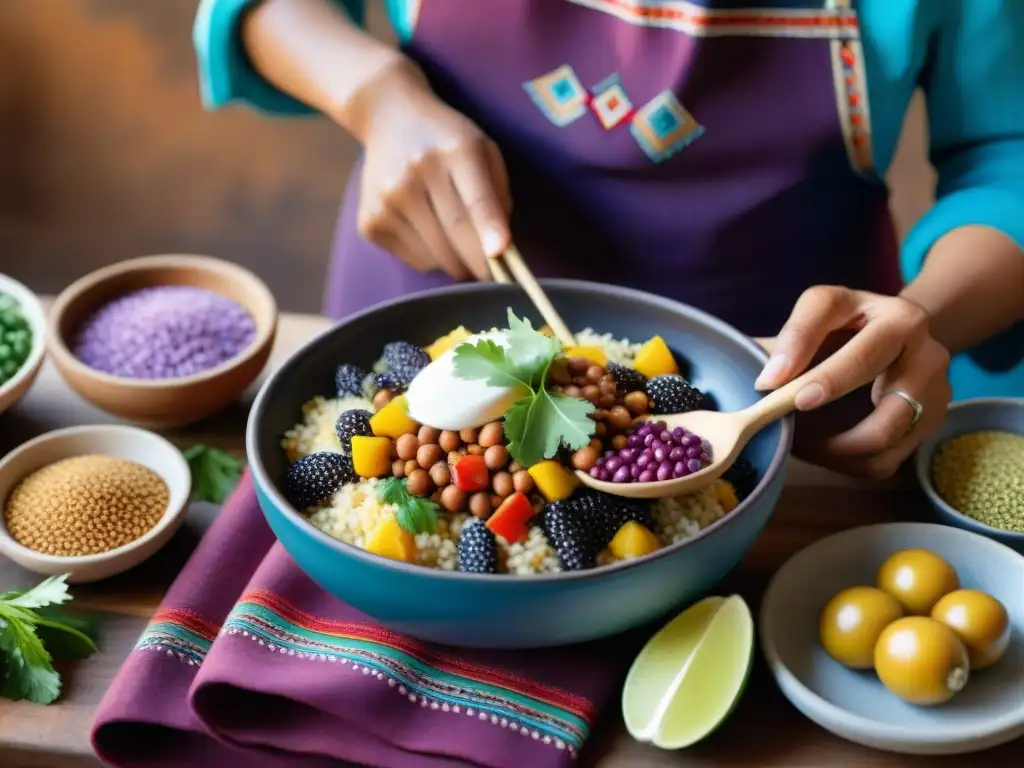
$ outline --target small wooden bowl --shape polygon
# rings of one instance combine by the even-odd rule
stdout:
[[[35,294],[22,284],[5,275],[0,274],[0,293],[4,293],[14,298],[19,304],[22,312],[30,324],[32,331],[32,346],[28,357],[20,369],[12,379],[0,386],[0,414],[20,399],[35,381],[45,357],[47,327],[45,311]]]
[[[69,574],[69,582],[92,582],[115,575],[138,565],[162,548],[179,528],[185,517],[191,492],[191,477],[189,467],[181,452],[165,439],[151,432],[125,425],[99,425],[67,428],[46,433],[22,445],[0,460],[0,553],[27,570],[43,575]],[[118,548],[98,554],[81,556],[60,556],[41,553],[23,546],[12,538],[5,525],[7,500],[11,492],[26,476],[43,467],[67,458],[93,454],[105,455],[137,462],[147,467],[163,479],[169,491],[169,502],[164,515],[152,529],[136,540]]]
[[[49,342],[50,354],[57,369],[70,387],[98,408],[129,421],[155,429],[178,427],[196,422],[221,410],[238,397],[259,375],[267,362],[275,336],[277,323],[276,303],[268,287],[251,272],[232,263],[210,257],[190,255],[158,255],[128,260],[96,271],[76,281],[59,295],[51,309]],[[248,310],[257,325],[254,341],[239,354],[217,367],[188,377],[156,380],[139,380],[115,376],[91,368],[73,355],[69,345],[71,337],[90,314],[109,301],[132,291],[163,285],[187,285],[210,290],[237,302]]]

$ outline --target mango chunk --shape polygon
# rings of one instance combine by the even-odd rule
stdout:
[[[449,350],[466,340],[472,335],[470,331],[461,325],[444,336],[440,337],[427,347],[425,349],[431,360],[435,360]]]
[[[659,375],[678,374],[679,369],[672,353],[662,337],[656,335],[641,346],[634,360],[634,368],[646,377],[651,378]]]
[[[608,362],[606,353],[601,347],[595,346],[581,346],[566,347],[564,351],[565,358],[577,358],[581,357],[589,360],[595,364],[601,366],[606,366]]]
[[[365,478],[382,477],[391,473],[391,439],[384,437],[357,436],[352,437],[352,450],[351,455],[354,471],[361,477]]]
[[[625,559],[641,557],[657,551],[661,545],[654,533],[636,521],[629,521],[622,526],[609,544],[608,549],[616,558]]]
[[[390,516],[381,520],[368,538],[365,548],[368,552],[399,561],[410,563],[414,562],[418,551],[415,539],[411,533],[401,528],[394,516]]]
[[[726,513],[730,512],[738,506],[739,502],[735,487],[729,482],[721,479],[716,481],[712,487],[712,491],[716,499],[721,505]]]
[[[572,495],[580,483],[575,475],[554,460],[544,460],[528,468],[529,473],[538,489],[549,503],[565,499]]]
[[[396,439],[405,434],[417,432],[420,425],[408,415],[407,402],[405,394],[393,399],[370,418],[370,426],[375,436]]]

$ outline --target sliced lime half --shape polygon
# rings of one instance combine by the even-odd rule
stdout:
[[[693,605],[662,628],[645,646],[632,664],[625,683],[622,700],[623,716],[628,731],[633,738],[666,749],[678,749],[690,746],[707,736],[730,714],[742,691],[750,669],[754,644],[754,626],[750,610],[742,598],[736,595],[729,597],[709,597]]]

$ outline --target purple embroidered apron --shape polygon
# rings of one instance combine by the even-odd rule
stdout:
[[[618,283],[662,294],[711,312],[752,335],[774,335],[805,288],[822,282],[893,294],[900,287],[895,240],[884,185],[871,175],[870,130],[856,18],[845,0],[741,10],[674,0],[503,0],[499,3],[468,3],[463,0],[423,0],[414,36],[405,50],[422,65],[438,95],[478,123],[500,145],[510,172],[515,208],[512,224],[513,238],[537,274]],[[449,282],[445,275],[416,273],[360,238],[355,227],[359,168],[355,169],[338,227],[325,311],[339,318],[385,298]]]

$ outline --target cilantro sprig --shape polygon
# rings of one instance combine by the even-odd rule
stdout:
[[[243,462],[223,450],[205,445],[195,445],[187,449],[183,454],[189,465],[192,481],[194,500],[222,504],[238,484],[244,468]]]
[[[551,365],[562,351],[558,341],[535,330],[527,319],[521,319],[508,309],[508,328],[505,332],[507,347],[487,338],[464,343],[455,348],[453,360],[455,375],[461,379],[480,380],[494,387],[521,387],[525,394],[506,411],[504,428],[510,455],[520,464],[527,467],[554,456],[563,444],[575,451],[587,445],[595,431],[596,423],[588,417],[595,411],[593,404],[583,399],[550,392],[545,386]]]
[[[57,607],[71,600],[66,583],[66,575],[48,578],[29,591],[11,591],[0,594],[0,696],[13,700],[26,699],[34,703],[46,705],[56,700],[61,692],[61,678],[53,667],[54,659],[85,658],[98,650],[92,637],[90,623],[81,618],[73,616]]]
[[[388,477],[379,483],[377,493],[378,501],[396,506],[396,520],[401,528],[414,535],[421,533],[433,533],[436,527],[438,506],[429,500],[412,494],[408,490],[405,478]]]

